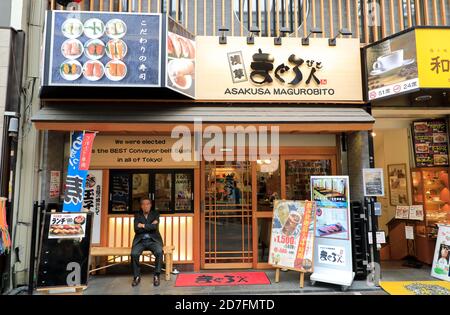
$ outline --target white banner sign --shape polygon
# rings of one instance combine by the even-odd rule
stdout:
[[[87,217],[86,213],[52,213],[50,220],[49,234],[48,238],[51,239],[76,238],[84,238],[86,229],[86,221]]]
[[[93,212],[93,220],[92,231],[91,244],[100,244],[101,219],[102,199],[102,192],[103,188],[102,183],[102,170],[89,170],[86,181],[85,194],[83,202],[83,208],[89,210]]]

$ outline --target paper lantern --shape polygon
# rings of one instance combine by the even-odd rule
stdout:
[[[442,171],[439,176],[439,180],[447,187],[450,187],[448,186],[449,180],[447,172]]]
[[[450,202],[450,192],[448,188],[445,188],[441,190],[440,195],[440,200],[444,201],[445,202]]]

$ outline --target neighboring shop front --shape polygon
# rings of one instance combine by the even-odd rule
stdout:
[[[384,168],[386,196],[378,198],[382,207],[382,213],[379,219],[379,229],[386,233],[387,239],[381,250],[381,259],[398,261],[408,257],[429,265],[433,264],[437,232],[437,224],[450,224],[450,198],[448,182],[449,174],[448,129],[450,68],[449,70],[450,46],[446,40],[450,35],[450,29],[427,27],[411,29],[369,45],[365,50],[368,96],[376,122],[374,128],[375,167]]]
[[[60,46],[71,38],[58,33],[67,17],[61,19],[54,32],[62,36],[57,43],[50,34],[47,38],[53,45],[46,55],[48,68],[44,71],[43,108],[33,118],[36,128],[45,131],[44,144],[43,199],[56,204],[61,202],[69,149],[69,130],[97,130],[92,152],[90,174],[84,207],[95,211],[93,246],[110,247],[130,247],[133,235],[132,219],[142,197],[151,197],[154,206],[161,214],[160,230],[166,245],[175,245],[174,263],[186,270],[244,268],[267,268],[273,204],[276,199],[299,200],[310,199],[310,175],[350,175],[352,200],[363,200],[360,167],[369,164],[367,131],[372,129],[374,119],[365,110],[363,104],[359,39],[338,39],[335,46],[330,46],[327,39],[310,38],[309,45],[301,46],[301,39],[281,38],[281,45],[274,45],[274,38],[257,37],[254,44],[246,44],[246,37],[227,37],[227,44],[219,44],[219,37],[196,37],[192,48],[180,35],[188,36],[181,27],[167,20],[164,15],[127,14],[114,16],[124,21],[129,33],[121,38],[128,50],[125,56],[113,57],[107,44],[106,55],[95,56],[96,50],[89,51],[89,44],[99,45],[115,34],[99,36],[94,42],[83,43],[88,53],[66,59],[61,57]],[[150,35],[145,41],[131,35],[135,26],[150,30],[148,17],[159,17],[171,32],[158,41]],[[182,143],[190,146],[185,160],[179,161],[171,154],[182,139]],[[145,68],[141,66],[152,49],[161,52],[159,67],[149,61]],[[113,17],[94,13],[79,18],[85,25],[89,18],[100,18],[106,26]],[[111,101],[90,99],[92,88]],[[105,71],[105,77],[95,78],[95,64]],[[279,155],[271,155],[271,145],[275,145],[279,139]],[[116,71],[125,64],[127,71],[120,74]],[[255,159],[251,152],[256,147],[257,154]],[[82,41],[85,35],[80,34],[76,39]],[[120,54],[117,43],[113,51]],[[92,72],[86,67],[93,63]]]

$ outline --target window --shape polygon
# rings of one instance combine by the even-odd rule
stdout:
[[[120,214],[130,214],[139,211],[141,198],[149,198],[152,200],[153,208],[162,213],[184,213],[193,212],[193,206],[194,198],[193,194],[194,184],[193,170],[135,170],[111,170],[110,177],[110,192],[109,213]]]

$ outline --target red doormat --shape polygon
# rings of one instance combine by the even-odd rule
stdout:
[[[176,287],[209,286],[225,286],[248,285],[266,285],[271,283],[265,272],[231,272],[227,273],[210,273],[188,274],[178,274],[175,285]]]

